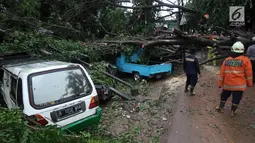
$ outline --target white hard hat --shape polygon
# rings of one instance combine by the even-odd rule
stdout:
[[[235,42],[231,48],[231,51],[237,53],[243,53],[244,51],[244,46],[241,42],[237,41],[239,42]]]
[[[254,38],[253,36],[252,41],[255,41],[255,37]]]

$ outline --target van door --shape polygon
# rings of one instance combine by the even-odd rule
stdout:
[[[12,76],[10,74],[10,90],[9,91],[10,97],[11,101],[10,99],[11,107],[12,108],[18,108],[17,97],[17,89],[18,83],[17,79],[16,79]]]
[[[23,107],[22,90],[22,81],[20,78],[19,81],[10,74],[8,72],[4,72],[4,70],[2,69],[0,69],[0,89],[1,87],[0,96],[1,96],[0,100],[3,100],[0,102],[4,102],[0,104],[6,106],[10,109],[12,108]]]
[[[22,109],[23,109],[24,105],[22,104],[24,103],[23,100],[23,94],[22,85],[22,81],[20,77],[17,84],[17,88],[16,92],[17,96],[16,95],[17,106]]]
[[[12,106],[10,95],[10,75],[9,73],[5,71],[3,77],[3,86],[1,86],[1,90],[4,92],[2,92],[3,98],[5,101],[8,108],[11,108]]]
[[[0,69],[0,106],[5,107],[6,105],[6,100],[4,90],[4,70],[2,69]]]

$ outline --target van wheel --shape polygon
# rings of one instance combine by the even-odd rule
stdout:
[[[133,75],[133,79],[136,81],[140,81],[142,77],[141,76],[138,72],[134,72]]]

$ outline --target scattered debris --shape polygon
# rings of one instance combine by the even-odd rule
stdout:
[[[106,131],[110,131],[113,136],[119,136],[123,133],[129,133],[133,135],[136,139],[141,141],[150,140],[150,138],[160,137],[164,133],[168,126],[166,126],[168,119],[170,119],[173,114],[173,108],[175,107],[177,98],[175,92],[178,92],[178,90],[173,90],[169,87],[173,86],[172,83],[177,81],[178,78],[171,78],[169,79],[153,81],[149,82],[146,86],[146,90],[140,90],[143,91],[139,95],[134,97],[137,100],[125,101],[120,100],[117,96],[113,97],[111,101],[104,110],[105,113],[110,113],[102,117],[103,122],[104,120],[104,125],[108,127]],[[147,94],[147,90],[153,92],[153,94]]]

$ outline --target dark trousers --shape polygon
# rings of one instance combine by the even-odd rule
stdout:
[[[187,86],[192,85],[190,86],[195,87],[197,83],[198,78],[197,75],[198,74],[192,75],[188,75],[187,73],[186,78],[187,76],[186,83]]]
[[[226,102],[227,100],[231,95],[232,93],[232,104],[238,105],[240,102],[243,96],[243,91],[233,91],[223,90],[221,94],[221,101]]]
[[[255,60],[251,60],[252,66],[253,78],[253,83],[255,83],[255,77],[254,79],[255,75]]]

